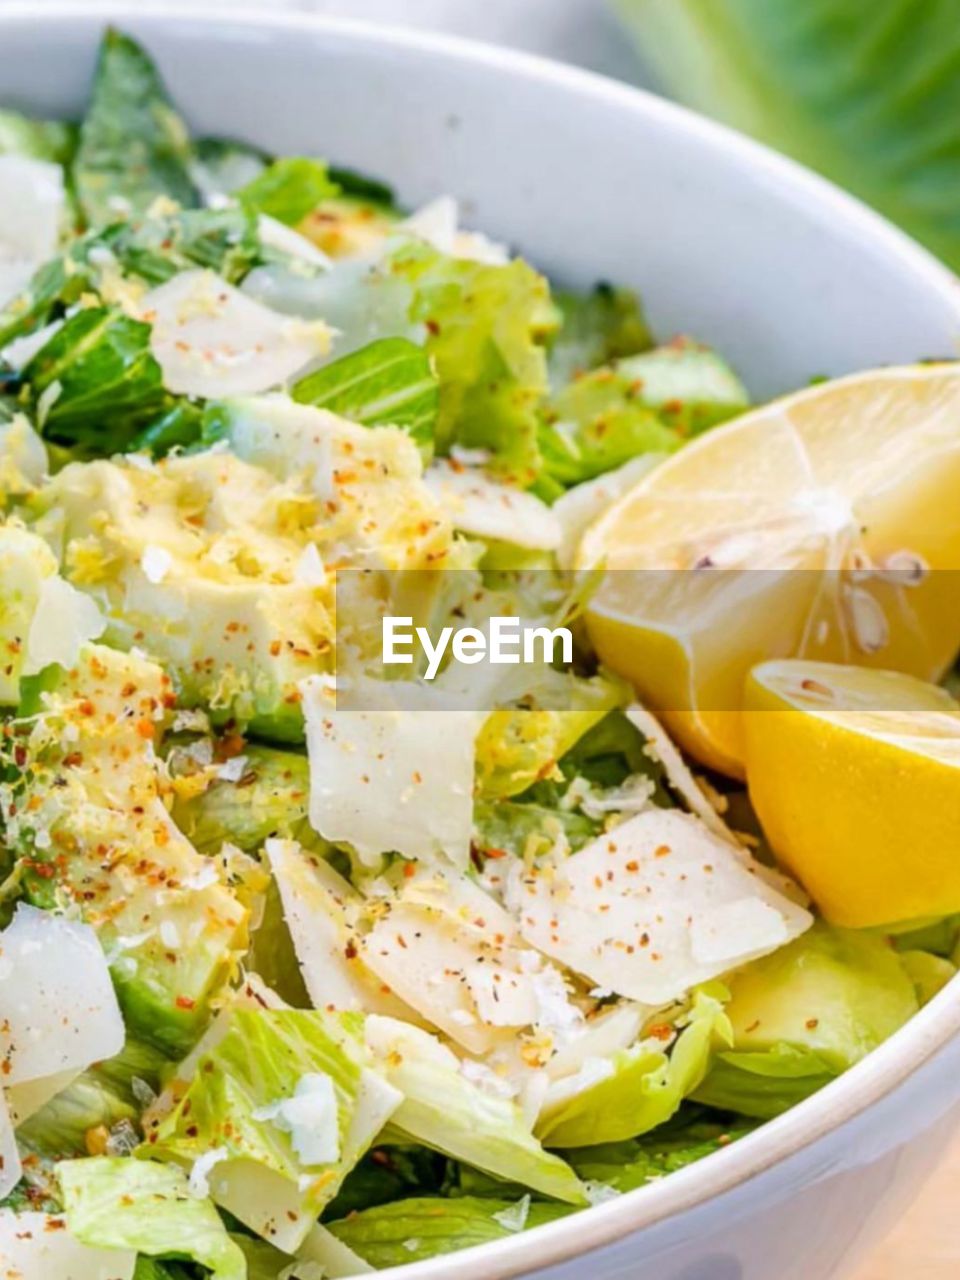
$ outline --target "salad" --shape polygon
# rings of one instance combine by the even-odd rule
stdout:
[[[960,379],[951,365],[861,375],[757,410],[723,356],[686,337],[657,344],[632,291],[609,285],[567,293],[501,244],[461,227],[451,198],[407,211],[381,183],[322,161],[190,134],[144,49],[113,29],[105,35],[87,113],[78,125],[0,115],[0,1280],[315,1280],[378,1270],[513,1235],[630,1192],[723,1148],[834,1080],[902,1026],[955,973],[958,704],[939,685],[960,644],[937,569],[960,551],[960,530],[919,520],[958,483]],[[366,663],[358,702],[343,697],[344,616],[380,618],[386,604],[438,627],[506,615],[571,629],[572,656],[511,672],[493,705],[394,703],[398,683]],[[706,624],[682,644],[655,591],[619,569],[783,568],[804,570],[776,598],[777,637],[766,635],[750,600],[711,601]],[[898,501],[860,517],[882,473]],[[816,644],[784,643],[785,618],[807,634],[817,600]],[[858,575],[825,600],[823,580],[851,562]],[[904,793],[877,806],[892,759]],[[867,467],[849,442],[878,423]]]

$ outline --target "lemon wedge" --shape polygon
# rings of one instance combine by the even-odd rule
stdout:
[[[602,661],[634,683],[642,699],[660,713],[681,743],[696,759],[733,776],[743,776],[744,743],[739,710],[744,678],[752,666],[766,659],[795,656],[905,671],[925,679],[939,679],[960,647],[960,576],[947,571],[960,568],[960,365],[942,364],[871,371],[806,389],[711,430],[654,469],[589,527],[580,544],[578,566],[607,569],[587,616],[591,636]]]
[[[960,705],[943,689],[900,673],[796,660],[763,663],[751,672],[745,685],[743,722],[749,793],[765,833],[780,860],[798,877],[828,920],[847,927],[869,927],[960,911]]]

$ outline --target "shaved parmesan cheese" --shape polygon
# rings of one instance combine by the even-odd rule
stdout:
[[[81,1072],[81,1068],[75,1067],[48,1076],[11,1085],[7,1089],[7,1103],[15,1128],[20,1125],[71,1084]]]
[[[625,710],[627,717],[648,741],[647,754],[662,765],[671,788],[693,813],[716,835],[739,849],[740,845],[717,811],[685,762],[677,747],[654,715],[638,704],[633,704]]]
[[[15,155],[1,155],[0,160],[0,305],[26,284],[35,269],[54,255],[58,244],[65,203],[63,172],[59,165]]]
[[[393,990],[429,1022],[472,1053],[486,1053],[502,1039],[502,1029],[528,1027],[536,1021],[540,1007],[531,973],[537,959],[520,947],[516,926],[504,910],[476,885],[450,871],[416,875],[407,880],[392,899],[377,898],[373,927],[361,941],[361,953],[368,968],[390,984]]]
[[[361,859],[373,865],[389,850],[432,861],[447,860],[463,868],[468,863],[472,826],[475,737],[481,719],[472,712],[421,710],[334,710],[329,689],[322,680],[312,676],[300,684],[310,766],[310,823],[316,831],[330,841],[350,843]],[[380,697],[389,696],[389,686],[380,684]]]
[[[328,268],[332,266],[331,259],[310,240],[285,224],[265,214],[260,214],[258,220],[258,229],[261,243],[314,265]]]
[[[756,875],[751,861],[695,818],[677,811],[649,810],[623,823],[561,864],[523,870],[519,906],[522,934],[535,947],[599,985],[628,998],[657,1006],[681,998],[695,985],[785,944],[809,928],[813,918]]]
[[[124,1026],[104,955],[92,927],[20,904],[11,924],[0,935],[0,1048],[5,1084],[40,1079],[115,1056],[124,1045]]]
[[[615,470],[573,487],[554,503],[551,509],[561,527],[561,537],[557,550],[557,560],[562,568],[573,568],[580,541],[589,526],[615,501],[623,495],[666,456],[662,454],[645,454],[632,459]]]
[[[102,1249],[83,1245],[70,1234],[64,1218],[36,1212],[14,1213],[9,1210],[0,1210],[0,1280],[132,1280],[138,1257],[135,1251],[126,1249]]]
[[[313,1266],[319,1269],[318,1275],[333,1277],[343,1277],[374,1273],[375,1269],[334,1236],[328,1229],[318,1223],[313,1226],[298,1252],[298,1259],[303,1261],[295,1265],[296,1280],[314,1280],[314,1276],[301,1268]]]
[[[15,1187],[21,1176],[22,1168],[14,1132],[13,1121],[2,1089],[0,1089],[0,1198],[6,1197]],[[4,1259],[3,1246],[3,1218],[0,1210],[0,1261]],[[0,1270],[0,1278],[4,1274]]]
[[[264,846],[281,897],[284,913],[307,991],[315,1008],[380,1013],[402,1018],[416,1016],[367,968],[359,953],[356,932],[364,901],[354,888],[322,859],[310,859],[294,841],[269,839]]]
[[[513,1232],[518,1232],[524,1230],[529,1213],[531,1201],[531,1196],[527,1193],[519,1201],[505,1209],[491,1215],[504,1229]]]
[[[28,494],[41,483],[48,471],[48,461],[46,449],[42,439],[34,429],[25,415],[18,414],[9,422],[0,424],[0,495],[20,496]]]
[[[493,241],[481,233],[459,230],[459,209],[457,201],[449,195],[443,195],[431,201],[401,223],[398,230],[408,232],[427,242],[440,252],[450,256],[495,265],[503,265],[509,261],[509,253],[506,247]]]
[[[142,317],[152,324],[151,351],[162,368],[165,387],[173,393],[211,397],[252,394],[272,389],[290,381],[329,349],[330,331],[322,321],[306,322],[281,316],[248,297],[208,270],[182,272],[146,295],[142,302]]]
[[[589,1058],[606,1058],[618,1050],[628,1048],[637,1041],[645,1020],[653,1010],[641,1005],[632,1002],[621,1004],[599,1014],[586,1023],[582,1023],[577,1033],[569,1037],[566,1042],[546,1063],[544,1070],[550,1078],[557,1079],[578,1072]]]
[[[340,1159],[340,1147],[336,1091],[331,1077],[327,1073],[311,1072],[303,1075],[298,1081],[292,1097],[260,1108],[253,1112],[253,1119],[269,1121],[280,1130],[289,1134],[295,1151],[306,1166],[333,1163]]]
[[[551,551],[559,547],[563,533],[553,510],[533,494],[495,480],[482,469],[466,467],[446,459],[437,459],[425,472],[425,482],[449,514],[454,526],[464,532],[480,538],[500,540],[531,550]]]
[[[37,673],[54,662],[68,669],[76,664],[82,646],[104,634],[106,623],[95,601],[59,576],[51,576],[42,581],[27,638],[24,668],[24,674]]]
[[[191,1196],[200,1199],[206,1199],[210,1194],[210,1188],[208,1175],[215,1166],[229,1158],[229,1150],[225,1147],[217,1147],[203,1153],[195,1160],[191,1168],[188,1179],[188,1189]]]
[[[147,580],[154,584],[159,584],[164,580],[173,564],[173,558],[171,554],[166,548],[155,545],[149,545],[144,548],[141,557],[140,566]]]

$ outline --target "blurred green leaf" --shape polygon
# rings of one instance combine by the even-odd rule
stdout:
[[[90,106],[81,126],[79,144],[72,171],[81,207],[88,224],[102,226],[125,214],[142,215],[162,195],[187,208],[199,203],[189,169],[193,153],[185,124],[171,103],[155,65],[143,49],[129,37],[111,28],[106,32],[101,47]]]
[[[893,219],[954,268],[960,267],[960,19],[954,0],[889,0],[880,6],[849,0],[613,0],[652,69],[667,93],[784,151],[841,184]]]

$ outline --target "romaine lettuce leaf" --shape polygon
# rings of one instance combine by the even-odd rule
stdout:
[[[478,801],[474,805],[474,844],[484,855],[495,857],[507,853],[520,857],[546,851],[562,839],[573,853],[597,836],[603,824],[580,812],[509,800]]]
[[[102,250],[108,250],[122,271],[152,285],[162,284],[180,272],[199,267],[212,270],[229,283],[237,283],[263,258],[256,217],[243,207],[231,206],[217,209],[187,209],[146,218],[118,222],[104,230],[99,243],[100,253],[93,253],[94,262],[109,267],[109,261]]]
[[[490,451],[490,466],[521,487],[530,485],[539,473],[538,411],[547,389],[545,340],[557,321],[546,280],[520,259],[501,266],[448,257],[422,242],[410,241],[394,251],[387,263],[391,278],[407,281],[413,291],[408,318],[427,327],[426,346],[440,380],[440,404],[436,435],[438,452],[446,452],[453,445]]]
[[[824,0],[799,6],[752,0],[617,0],[617,6],[661,86],[676,98],[758,138],[826,175],[884,212],[952,266],[960,268],[960,225],[953,196],[957,181],[958,135],[952,124],[960,112],[960,77],[956,75],[960,35],[952,0],[932,0],[920,10],[909,0],[892,0],[881,9],[846,0]]]
[[[362,1019],[356,1015],[297,1010],[235,1009],[225,1033],[202,1057],[189,1088],[173,1112],[152,1132],[139,1154],[171,1161],[188,1168],[215,1152],[218,1158],[207,1175],[214,1199],[257,1233],[291,1251],[299,1246],[320,1210],[335,1196],[347,1173],[366,1151],[401,1098],[370,1069],[362,1038]],[[332,1104],[326,1107],[320,1085],[324,1083]]]
[[[156,68],[144,50],[129,37],[112,28],[107,31],[102,42],[91,102],[81,126],[79,143],[73,166],[73,177],[81,208],[88,224],[101,227],[122,217],[144,215],[158,196],[166,197],[185,208],[199,203],[190,172],[191,148],[186,126],[171,103]]]
[[[245,1280],[246,1267],[242,1253],[229,1236],[211,1201],[192,1195],[184,1174],[174,1167],[126,1158],[97,1157],[62,1162],[56,1167],[69,1230],[81,1243],[100,1248],[131,1249],[148,1256],[190,1259],[212,1271],[212,1280]]]
[[[78,135],[75,126],[65,122],[32,118],[11,110],[0,110],[0,154],[12,154],[66,165],[71,159]]]
[[[567,1157],[582,1179],[589,1184],[599,1184],[619,1193],[630,1191],[663,1177],[720,1150],[748,1132],[754,1127],[750,1122],[739,1120],[728,1123],[703,1117],[686,1123],[659,1128],[639,1139],[579,1148],[567,1153]]]
[[[403,1200],[362,1211],[342,1220],[327,1224],[329,1232],[378,1270],[418,1261],[507,1237],[519,1231],[557,1220],[573,1211],[570,1206],[538,1201],[527,1202],[471,1197],[450,1199],[425,1197]]]
[[[150,326],[134,319],[115,308],[93,307],[80,310],[65,322],[23,369],[24,380],[29,384],[34,408],[42,431],[53,439],[103,455],[123,450],[139,427],[157,416],[171,399],[164,388],[162,371],[150,349]]]
[[[561,326],[549,347],[549,371],[552,387],[564,386],[577,376],[614,360],[647,350],[652,344],[651,334],[644,317],[638,296],[630,290],[601,283],[585,295],[557,291],[553,296],[561,316]]]
[[[294,226],[323,200],[339,193],[339,186],[330,177],[324,161],[303,157],[283,157],[276,160],[233,193],[242,205],[253,212],[269,216],[284,224]]]
[[[512,1100],[480,1090],[459,1071],[455,1056],[430,1035],[398,1020],[373,1016],[367,1018],[367,1037],[390,1083],[404,1096],[392,1119],[391,1128],[411,1139],[487,1172],[571,1204],[585,1203],[584,1190],[566,1162],[546,1151],[530,1132],[518,1106]]]
[[[624,700],[624,692],[621,686],[601,676],[584,679],[551,671],[540,674],[540,687],[531,691],[535,700],[554,705],[498,709],[488,716],[476,739],[476,790],[479,797],[486,800],[517,796],[538,780],[550,776],[557,764],[587,732],[597,725]]]
[[[429,358],[422,348],[404,337],[378,340],[322,367],[294,384],[291,393],[294,400],[322,408],[364,425],[395,425],[407,431],[427,455],[432,450],[439,400],[438,383]]]
[[[729,1042],[731,1033],[721,999],[702,990],[696,994],[690,1012],[676,1024],[682,1029],[668,1054],[648,1038],[632,1048],[616,1052],[610,1059],[589,1059],[577,1076],[553,1082],[549,1090],[535,1128],[539,1138],[552,1147],[585,1147],[637,1137],[668,1121],[705,1077],[715,1046]]]

